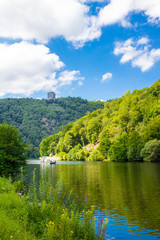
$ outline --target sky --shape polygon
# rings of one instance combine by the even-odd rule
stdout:
[[[0,98],[16,97],[47,98],[47,92],[54,91],[57,97],[79,97],[90,100],[105,100],[121,97],[128,89],[131,93],[134,89],[140,89],[150,86],[160,78],[160,0],[57,0],[0,0]]]

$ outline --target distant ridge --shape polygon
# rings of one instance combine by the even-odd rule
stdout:
[[[79,118],[83,116],[89,111],[91,112],[99,108],[103,108],[105,103],[94,101],[90,101],[84,100],[78,97],[77,98],[67,97],[69,98],[48,99],[50,100],[44,99],[20,98],[12,98],[0,99],[0,123],[6,122],[11,125],[19,128],[20,135],[23,139],[24,143],[28,143],[29,150],[27,156],[30,158],[37,158],[39,155],[39,144],[42,139],[58,131],[60,127]]]

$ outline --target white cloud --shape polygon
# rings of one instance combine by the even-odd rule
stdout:
[[[101,27],[117,23],[119,23],[125,27],[130,27],[131,25],[129,17],[131,13],[135,13],[143,12],[148,18],[148,22],[154,23],[156,24],[160,22],[160,0],[113,0],[107,1],[105,7],[99,7],[99,12],[95,15],[91,14],[91,8],[94,2],[101,2],[106,3],[102,0],[68,0],[25,0],[21,1],[17,0],[12,0],[12,5],[10,0],[0,0],[0,37],[5,38],[28,40],[35,40],[38,42],[44,43],[52,38],[62,36],[68,41],[70,41],[77,47],[83,46],[85,42],[94,40],[101,36]]]
[[[150,50],[149,40],[147,37],[143,37],[137,41],[133,41],[133,39],[128,39],[127,41],[121,42],[116,42],[115,45],[114,54],[118,56],[118,55],[122,55],[121,60],[120,58],[120,63],[125,63],[131,61],[132,66],[135,67],[139,67],[141,70],[143,72],[150,69],[156,62],[160,61],[160,48],[158,49],[152,49]]]
[[[78,84],[79,86],[83,86],[83,82],[81,81],[79,81]]]
[[[62,67],[64,67],[64,64],[55,53],[50,53],[48,48],[40,44],[36,45],[26,42],[21,42],[10,45],[4,44],[0,44],[0,95],[1,97],[9,93],[14,94],[20,94],[28,96],[37,91],[44,90],[55,90],[63,85],[67,85],[72,83],[72,81],[78,80],[82,78],[79,71],[64,71],[60,73],[58,78],[56,78],[57,71],[61,70]]]
[[[106,26],[111,24],[120,23],[121,23],[122,26],[127,27],[131,26],[131,24],[128,17],[129,17],[130,13],[135,13],[143,12],[148,18],[148,22],[151,22],[156,24],[160,22],[160,1],[158,0],[111,0],[110,3],[100,10],[99,16],[98,18],[100,27],[101,26]]]
[[[83,42],[97,38],[97,36],[100,36],[100,31],[96,26],[94,16],[89,17],[89,7],[84,3],[78,0],[40,0],[25,0],[21,1],[17,0],[12,0],[12,5],[10,0],[0,0],[0,37],[16,39],[31,40],[35,39],[39,42],[44,43],[50,39],[58,36],[62,36],[68,41],[72,41],[77,47],[79,43],[81,46]]]
[[[59,76],[57,80],[58,80],[58,84],[57,87],[60,87],[64,85],[72,85],[70,84],[74,81],[80,80],[83,80],[84,78],[80,76],[80,71],[74,71],[76,70],[70,71],[66,70],[62,72],[59,74]]]
[[[108,82],[112,77],[112,73],[109,72],[105,73],[102,77],[101,82]]]

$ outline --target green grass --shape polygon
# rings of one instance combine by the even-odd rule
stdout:
[[[66,194],[63,189],[63,179],[61,178],[57,183],[55,188],[53,188],[50,180],[46,176],[41,178],[38,188],[35,183],[36,176],[34,171],[32,184],[31,184],[29,193],[21,197],[15,191],[19,188],[18,184],[11,184],[9,180],[0,177],[0,240],[6,240],[13,239],[18,240],[43,239],[48,240],[52,239],[59,240],[78,240],[82,239],[84,240],[105,239],[106,221],[101,222],[101,227],[99,235],[95,233],[95,221],[93,217],[94,212],[94,208],[86,208],[80,212],[79,212],[75,206],[74,201],[71,201],[69,195]]]

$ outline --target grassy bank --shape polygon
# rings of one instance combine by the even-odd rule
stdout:
[[[41,179],[38,187],[36,187],[35,180],[36,176],[34,171],[33,176],[33,180],[28,194],[24,195],[21,197],[15,192],[23,186],[22,180],[17,183],[11,184],[9,180],[0,177],[0,240],[13,239],[19,240],[20,239],[43,239],[47,240],[54,239],[58,240],[85,239],[92,240],[97,239],[105,239],[106,224],[106,220],[101,219],[99,225],[99,229],[95,230],[95,220],[93,216],[94,209],[93,207],[89,208],[85,207],[81,212],[78,211],[75,204],[63,190],[63,182],[61,178],[53,189],[50,179],[43,177]]]

